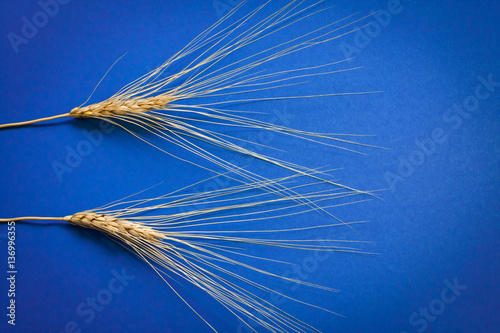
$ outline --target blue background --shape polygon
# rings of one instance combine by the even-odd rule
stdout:
[[[288,150],[275,156],[312,167],[327,165],[341,169],[334,173],[346,185],[364,189],[387,189],[380,199],[335,211],[344,220],[371,220],[356,228],[357,234],[342,231],[342,236],[371,241],[362,248],[377,255],[333,253],[307,275],[307,281],[341,289],[336,295],[302,287],[292,291],[289,284],[280,285],[292,295],[342,314],[345,318],[287,302],[281,306],[324,332],[416,332],[425,325],[410,323],[411,314],[436,303],[446,285],[445,279],[468,287],[420,332],[499,332],[499,228],[500,86],[477,105],[470,104],[482,77],[500,81],[499,34],[500,5],[495,1],[460,1],[422,2],[401,0],[402,12],[392,15],[390,23],[364,41],[352,34],[294,57],[280,59],[279,68],[344,59],[346,45],[355,48],[356,59],[348,64],[363,69],[338,75],[313,78],[311,85],[292,88],[289,94],[347,91],[384,91],[380,94],[295,101],[256,103],[255,109],[271,114],[283,109],[291,121],[287,126],[319,132],[374,134],[362,141],[391,150],[360,148],[366,156],[275,136],[271,145]],[[24,16],[31,20],[42,8],[34,1],[2,1],[0,8],[0,85],[0,124],[65,113],[83,102],[114,61],[128,51],[101,84],[90,102],[103,100],[134,79],[157,66],[218,19],[220,14],[211,0],[157,1],[71,1],[61,7],[16,54],[6,35],[10,32],[20,35]],[[64,332],[67,323],[74,321],[82,332],[206,332],[210,330],[143,262],[97,233],[54,222],[16,224],[17,249],[17,319],[15,328],[6,323],[6,225],[0,226],[0,332]],[[27,216],[62,216],[99,206],[163,181],[162,190],[167,192],[210,176],[208,172],[171,158],[119,130],[104,135],[102,142],[59,180],[52,167],[53,161],[64,163],[68,148],[75,149],[86,139],[85,132],[99,127],[99,121],[67,119],[21,129],[0,131],[0,217]],[[185,298],[221,332],[247,332],[232,315],[191,285],[174,282]],[[76,313],[77,306],[107,286],[115,270],[135,277],[88,323]],[[336,6],[320,15],[315,24],[326,23],[358,11],[365,15],[377,9],[387,9],[388,1],[326,1]],[[278,169],[252,161],[253,168],[270,177],[279,174]],[[301,265],[308,259],[308,253],[289,253],[286,259]],[[462,114],[450,109],[464,103],[473,110]],[[428,143],[441,128],[447,140]],[[246,159],[231,153],[222,153],[226,158],[247,163]],[[169,147],[175,154],[184,154],[179,148]],[[246,8],[254,8],[256,2],[251,1]]]

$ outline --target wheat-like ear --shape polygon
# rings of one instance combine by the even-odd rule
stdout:
[[[169,149],[151,141],[157,137],[179,146],[200,157],[251,182],[265,179],[216,155],[202,146],[202,142],[250,156],[291,171],[311,175],[319,179],[324,179],[321,175],[304,166],[272,157],[240,145],[244,138],[226,135],[224,129],[264,130],[350,151],[356,151],[348,145],[370,146],[348,139],[357,135],[307,132],[253,119],[252,112],[231,110],[231,105],[269,100],[295,99],[373,93],[369,92],[348,93],[344,92],[335,92],[323,94],[286,95],[286,88],[292,85],[298,85],[318,75],[327,75],[358,69],[346,66],[349,59],[305,67],[288,65],[278,71],[267,69],[266,65],[278,62],[285,57],[334,40],[358,30],[357,24],[361,24],[367,16],[352,15],[302,33],[296,32],[302,23],[314,26],[317,15],[329,11],[332,7],[318,8],[324,0],[306,6],[304,1],[294,0],[268,15],[264,13],[273,1],[268,1],[238,18],[245,1],[240,4],[219,21],[207,29],[157,68],[125,86],[108,99],[98,103],[76,107],[67,114],[41,119],[45,120],[68,116],[79,118],[92,118],[101,119],[122,128],[147,143],[177,158]],[[255,97],[255,93],[265,90],[276,90],[276,96],[269,98]],[[268,46],[281,32],[291,35],[284,41],[277,39],[272,46]],[[35,122],[0,125],[0,128]],[[252,98],[233,98],[234,95],[252,96]],[[190,159],[190,163],[199,165]]]
[[[61,219],[75,225],[100,231],[114,237],[122,238],[129,242],[136,238],[149,242],[154,242],[162,239],[163,235],[150,227],[142,225],[140,223],[123,220],[103,214],[100,215],[92,212],[86,212],[82,213],[79,213],[67,216]]]
[[[356,241],[325,238],[325,231],[347,224],[337,219],[325,224],[312,223],[301,225],[291,222],[296,215],[317,212],[314,208],[299,202],[297,198],[284,193],[270,193],[265,190],[266,182],[258,182],[205,192],[184,194],[178,191],[151,199],[135,199],[127,198],[101,207],[60,218],[18,218],[13,220],[32,219],[55,219],[68,222],[74,225],[97,230],[117,240],[148,263],[174,292],[204,321],[211,327],[208,319],[201,316],[192,304],[188,304],[170,282],[173,276],[186,280],[210,295],[238,318],[252,320],[271,332],[295,332],[318,331],[308,324],[280,309],[262,297],[261,293],[275,293],[292,301],[332,313],[336,313],[271,289],[258,280],[278,279],[328,291],[336,291],[331,288],[287,277],[259,267],[255,261],[271,261],[277,265],[291,265],[278,258],[273,258],[272,251],[266,251],[268,257],[260,257],[253,252],[261,247],[286,249],[290,251],[336,251],[366,253],[354,246]],[[300,183],[298,176],[272,180],[300,193],[300,199],[304,198],[327,211],[339,206],[364,201],[370,198],[356,199],[360,193],[341,188],[333,189],[320,183]],[[317,230],[322,230],[317,239],[301,237],[305,231]],[[1,223],[13,219],[0,219]],[[315,190],[314,186],[324,186]],[[349,225],[362,222],[350,222]]]

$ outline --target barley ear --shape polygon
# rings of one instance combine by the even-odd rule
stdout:
[[[146,112],[153,110],[159,110],[165,107],[169,103],[173,101],[174,97],[163,95],[143,98],[134,98],[125,100],[117,99],[110,99],[83,107],[76,107],[72,109],[69,115],[76,118],[103,117],[115,115],[136,114]]]
[[[101,215],[91,212],[81,212],[73,215],[65,216],[63,220],[75,225],[91,229],[97,230],[112,236],[135,242],[139,240],[150,242],[155,242],[160,241],[164,236],[150,227],[142,225],[137,222],[133,222],[101,214]]]

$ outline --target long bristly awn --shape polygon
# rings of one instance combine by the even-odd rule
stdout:
[[[203,290],[239,319],[250,319],[271,332],[318,332],[315,328],[279,308],[261,296],[261,293],[273,293],[294,302],[336,314],[332,311],[282,293],[261,283],[254,275],[291,282],[326,291],[336,291],[331,288],[281,275],[268,269],[259,268],[258,262],[271,262],[277,265],[292,265],[272,256],[272,252],[266,251],[265,257],[256,253],[259,248],[279,248],[288,251],[316,251],[366,253],[354,245],[360,241],[327,238],[325,232],[347,225],[351,227],[366,221],[342,222],[330,212],[338,207],[369,200],[360,196],[359,192],[339,187],[334,188],[321,182],[299,182],[302,177],[296,175],[271,181],[301,194],[294,198],[283,191],[272,193],[266,190],[267,182],[248,183],[206,192],[189,192],[186,188],[158,197],[146,199],[133,199],[136,194],[95,209],[80,212],[62,217],[23,217],[0,220],[0,222],[35,220],[52,220],[68,222],[72,225],[97,230],[121,244],[145,261],[182,300],[196,314],[211,328],[216,331],[197,309],[183,298],[179,289],[172,284],[174,276],[189,282]],[[322,224],[311,222],[304,224],[293,223],[295,216],[305,214],[317,214],[319,210],[331,220]],[[315,208],[300,202],[303,198],[315,204]],[[315,238],[303,235],[318,231]]]
[[[302,32],[298,28],[309,25],[313,27],[318,14],[331,11],[332,7],[319,8],[325,1],[319,1],[307,6],[305,1],[294,0],[269,14],[265,14],[272,1],[268,1],[245,14],[241,13],[247,2],[242,2],[222,18],[199,35],[157,68],[126,85],[113,95],[102,102],[85,105],[89,99],[68,113],[24,122],[0,125],[0,129],[66,117],[99,119],[114,124],[143,141],[172,156],[214,171],[189,159],[173,155],[168,146],[153,141],[156,137],[183,148],[218,167],[215,172],[229,171],[250,182],[266,180],[266,178],[219,156],[216,151],[203,147],[204,143],[253,157],[296,173],[308,174],[317,179],[324,179],[321,175],[302,165],[273,157],[241,144],[249,142],[238,135],[241,131],[264,130],[322,145],[357,152],[352,146],[372,146],[352,140],[363,135],[323,133],[298,130],[252,118],[260,110],[242,110],[237,107],[265,101],[293,100],[332,96],[368,94],[375,92],[351,92],[309,93],[306,82],[317,76],[324,76],[359,69],[347,66],[351,58],[301,67],[300,63],[280,68],[281,60],[294,54],[306,56],[310,49],[335,40],[359,30],[367,16],[362,16],[357,13]],[[304,86],[304,95],[289,95],[286,90],[292,86]],[[275,91],[275,96],[259,98],[258,94],[265,91]],[[279,34],[286,34],[286,39],[279,38]]]

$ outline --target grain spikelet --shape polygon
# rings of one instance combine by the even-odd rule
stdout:
[[[325,238],[326,231],[346,225],[338,219],[325,224],[311,222],[299,225],[293,222],[293,217],[301,214],[316,213],[316,209],[299,202],[297,197],[290,196],[283,192],[270,193],[265,190],[266,182],[259,182],[199,193],[182,193],[178,191],[151,199],[133,199],[129,197],[102,207],[55,219],[66,221],[74,225],[97,230],[119,241],[151,266],[174,292],[210,327],[209,320],[198,313],[195,305],[187,303],[171,283],[175,276],[191,283],[211,296],[229,311],[242,320],[249,318],[271,332],[300,332],[317,330],[308,324],[280,309],[262,297],[261,293],[275,293],[291,301],[336,314],[332,311],[292,297],[274,290],[258,280],[278,279],[328,291],[336,291],[331,288],[284,276],[259,266],[259,262],[271,262],[277,265],[291,265],[278,258],[273,258],[273,247],[290,251],[335,251],[365,253],[352,245],[358,241]],[[312,202],[326,212],[336,207],[367,200],[359,197],[359,193],[341,188],[334,189],[319,182],[314,184],[297,182],[301,177],[294,176],[271,181],[301,193],[300,198]],[[303,238],[304,233],[319,230],[323,236],[317,239]],[[269,248],[264,258],[256,254],[261,247]],[[50,218],[27,218],[14,219],[54,219]],[[347,223],[350,225],[363,221]]]
[[[255,110],[247,111],[231,109],[235,105],[248,104],[264,101],[288,100],[329,96],[364,94],[373,92],[312,94],[299,96],[286,94],[287,87],[299,85],[316,76],[328,75],[358,69],[346,66],[349,59],[305,67],[298,65],[285,65],[279,70],[266,68],[267,64],[275,64],[287,56],[300,52],[305,52],[310,48],[327,43],[358,30],[365,17],[355,14],[303,32],[297,32],[302,24],[314,27],[316,17],[322,13],[329,13],[331,7],[321,8],[325,1],[319,1],[306,6],[306,1],[294,0],[270,13],[265,13],[275,1],[268,1],[243,15],[241,9],[247,5],[245,0],[224,17],[202,33],[157,68],[125,86],[105,101],[84,106],[87,101],[66,114],[41,119],[45,120],[68,116],[78,118],[94,118],[104,120],[124,129],[143,141],[179,159],[198,165],[193,159],[174,155],[169,148],[154,142],[155,137],[181,147],[218,167],[240,176],[251,182],[266,179],[218,156],[217,152],[204,147],[204,143],[253,157],[296,173],[313,174],[317,179],[322,179],[320,174],[312,172],[311,168],[263,154],[252,148],[247,148],[240,144],[246,138],[228,135],[226,130],[265,130],[314,143],[358,152],[349,145],[370,146],[352,140],[356,135],[308,132],[277,125],[252,118]],[[276,97],[259,97],[254,94],[268,90],[276,91]],[[0,125],[0,128],[35,122],[31,121],[23,123]],[[278,38],[281,33],[291,35],[284,41]],[[234,99],[233,95],[243,95]]]

